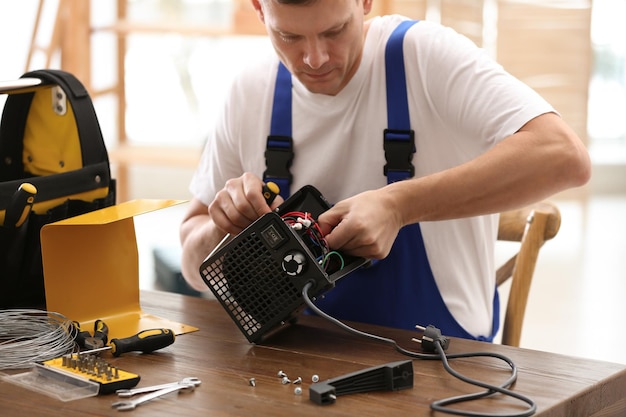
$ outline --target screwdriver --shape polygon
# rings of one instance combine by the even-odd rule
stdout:
[[[113,356],[117,357],[124,353],[132,352],[136,351],[146,353],[152,352],[170,345],[175,341],[175,335],[173,331],[169,329],[148,329],[126,338],[115,338],[110,341],[111,345],[80,352],[79,355],[90,354],[107,350],[111,350]]]
[[[267,183],[263,185],[262,190],[263,195],[268,205],[271,206],[271,205],[275,198],[279,193],[280,192],[279,188],[277,184],[273,182],[267,182]]]
[[[124,353],[136,351],[140,351],[144,353],[148,353],[165,347],[171,345],[175,340],[175,333],[170,329],[147,329],[127,338],[117,339],[113,339],[110,341],[113,356],[117,357]]]

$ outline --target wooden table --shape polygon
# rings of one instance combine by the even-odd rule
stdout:
[[[203,383],[192,392],[170,395],[139,406],[130,413],[135,416],[287,416],[291,417],[320,416],[437,416],[428,408],[432,401],[450,396],[476,392],[480,389],[458,381],[446,372],[439,361],[414,360],[414,388],[397,391],[380,391],[339,396],[334,404],[318,405],[309,399],[309,387],[314,374],[325,380],[372,367],[408,359],[390,345],[355,336],[318,317],[304,316],[296,324],[277,333],[264,345],[253,345],[248,342],[217,301],[162,292],[141,292],[141,305],[146,312],[201,328],[198,332],[180,335],[173,345],[151,354],[131,353],[115,358],[107,354],[106,358],[112,365],[141,375],[138,387],[176,381],[188,376],[197,376]],[[505,354],[519,366],[519,378],[513,389],[533,399],[538,405],[536,416],[626,416],[626,366],[504,346],[452,338],[448,353],[484,351]],[[123,413],[110,407],[116,395],[104,395],[67,402],[63,402],[0,380],[0,415],[5,416],[115,416]],[[450,362],[454,368],[463,373],[490,383],[499,383],[509,377],[508,368],[498,360],[484,359],[457,359]],[[521,410],[521,403],[497,395],[471,404],[472,410],[492,413]],[[360,329],[393,339],[406,349],[419,350],[419,346],[410,340],[417,333],[360,325]],[[293,384],[283,385],[276,374],[282,370],[292,379],[303,377],[302,394],[296,396]],[[257,386],[250,386],[249,379],[254,378]]]

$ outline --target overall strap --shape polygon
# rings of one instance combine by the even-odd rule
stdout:
[[[410,123],[403,49],[403,40],[408,29],[418,21],[408,20],[399,24],[390,37],[387,43],[385,53],[386,79],[388,128],[384,130],[384,147],[386,163],[383,174],[387,176],[387,182],[390,183],[406,179],[414,176],[414,167],[411,161],[415,152],[414,132],[411,128]]]
[[[388,128],[384,130],[384,147],[386,162],[384,173],[390,183],[414,176],[414,167],[411,161],[415,152],[414,132],[410,126],[403,52],[403,43],[405,32],[418,21],[404,21],[394,30],[387,43],[385,52]],[[280,61],[277,72],[270,129],[265,152],[266,169],[263,175],[264,181],[274,181],[279,187],[281,196],[286,199],[290,194],[290,188],[292,177],[290,170],[294,155],[292,133],[292,88],[291,75],[285,66]]]
[[[285,66],[280,61],[278,69],[276,80],[270,129],[265,152],[266,168],[263,177],[265,182],[271,181],[277,184],[280,190],[280,195],[285,199],[289,198],[292,178],[290,169],[294,155],[293,149],[292,128],[292,86],[291,75]]]

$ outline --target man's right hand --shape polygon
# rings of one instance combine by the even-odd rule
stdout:
[[[208,208],[210,217],[217,227],[225,233],[237,234],[263,215],[270,212],[284,201],[279,195],[269,207],[267,201],[264,197],[262,191],[264,184],[262,180],[254,174],[249,173],[245,173],[241,176],[227,181],[223,189],[216,194],[215,198]]]

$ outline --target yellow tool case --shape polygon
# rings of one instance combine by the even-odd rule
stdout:
[[[88,91],[76,77],[66,71],[45,69],[26,73],[19,80],[0,82],[0,94],[7,94],[0,124],[0,308],[45,307],[45,294],[41,254],[40,231],[43,225],[115,204],[115,181],[111,177],[108,155],[98,120]]]

